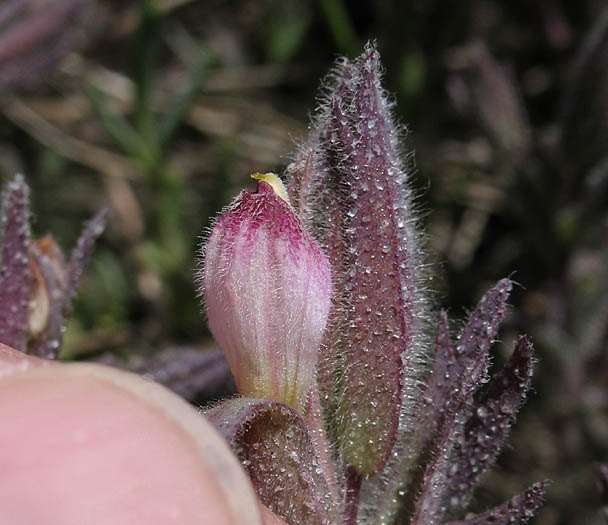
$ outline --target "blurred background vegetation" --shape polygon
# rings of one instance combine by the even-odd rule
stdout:
[[[105,205],[110,209],[110,221],[85,275],[64,342],[63,358],[129,362],[129,367],[194,381],[187,361],[211,344],[193,282],[199,239],[215,215],[248,181],[250,172],[283,171],[296,142],[305,135],[320,81],[338,55],[357,56],[368,39],[377,39],[386,71],[385,85],[394,96],[398,117],[408,130],[405,147],[416,156],[413,177],[427,226],[429,263],[433,266],[436,305],[461,318],[491,284],[509,274],[519,283],[495,359],[502,363],[520,331],[533,336],[538,357],[533,394],[523,410],[498,467],[488,476],[475,504],[478,509],[500,502],[537,479],[553,479],[546,506],[533,521],[538,524],[606,524],[597,466],[608,461],[608,11],[603,0],[480,1],[378,0],[369,2],[273,0],[4,0],[0,6],[0,174],[5,181],[16,172],[24,173],[33,190],[34,232],[39,238],[51,230],[62,246],[72,246],[83,222]],[[153,357],[176,347],[190,353],[164,354],[160,362]],[[187,356],[175,371],[177,355]]]

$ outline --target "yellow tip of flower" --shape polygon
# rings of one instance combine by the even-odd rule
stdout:
[[[275,193],[290,205],[289,198],[287,192],[283,183],[279,177],[273,173],[255,173],[251,175],[252,179],[258,180],[262,180],[266,182],[271,185]]]

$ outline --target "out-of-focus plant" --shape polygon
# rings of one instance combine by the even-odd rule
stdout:
[[[0,92],[19,86],[26,86],[39,83],[41,77],[48,71],[64,56],[75,47],[84,36],[82,32],[82,24],[94,0],[6,0],[0,7]]]
[[[95,241],[105,228],[106,210],[102,210],[86,225],[68,259],[50,234],[34,240],[30,231],[30,208],[29,189],[22,175],[18,175],[7,184],[3,201],[1,217],[2,222],[0,272],[0,343],[36,356],[51,359],[59,358],[63,336],[72,310],[72,305],[80,279],[92,253]],[[154,356],[132,355],[123,360],[108,354],[98,360],[103,363],[132,370],[166,386],[190,401],[204,401],[233,393],[233,382],[225,360],[219,350],[213,348],[203,352],[199,349],[178,346],[159,351]]]
[[[602,2],[553,0],[532,3],[495,1],[456,3],[393,0],[371,3],[277,1],[224,3],[159,0],[155,3],[162,12],[159,53],[153,91],[154,120],[158,123],[198,59],[200,46],[217,50],[222,66],[209,72],[204,87],[163,158],[188,190],[182,212],[184,243],[191,243],[211,212],[227,199],[247,171],[276,171],[292,137],[300,138],[302,119],[317,77],[337,51],[347,55],[371,34],[378,37],[388,71],[384,82],[400,97],[399,112],[416,131],[407,137],[424,177],[414,177],[413,184],[429,182],[427,190],[419,193],[429,236],[429,254],[442,262],[445,271],[429,283],[453,318],[460,317],[460,304],[473,304],[490,282],[511,274],[526,287],[516,287],[511,300],[516,306],[504,320],[501,340],[510,341],[517,328],[531,335],[542,366],[534,381],[537,394],[524,409],[499,466],[483,480],[474,509],[505,498],[519,486],[546,475],[558,481],[538,519],[546,524],[601,523],[593,465],[608,456],[606,325],[606,186],[605,182],[606,18]],[[144,372],[202,403],[208,389],[199,386],[217,364],[226,375],[225,361],[179,345],[204,336],[185,263],[179,286],[163,281],[157,261],[164,257],[153,224],[159,209],[141,161],[123,150],[100,126],[100,116],[82,96],[82,84],[89,83],[100,92],[109,113],[120,113],[137,134],[134,79],[127,59],[146,47],[132,45],[141,20],[140,2],[101,1],[93,25],[83,27],[80,13],[65,24],[54,22],[55,36],[41,38],[30,49],[51,54],[55,45],[76,33],[99,34],[96,45],[49,61],[42,69],[31,67],[29,50],[1,62],[0,70],[33,77],[37,90],[20,90],[21,81],[2,89],[0,167],[6,175],[31,171],[38,222],[49,225],[59,240],[76,238],[75,227],[105,192],[118,217],[95,258],[63,349],[64,354],[121,350],[120,357],[104,355],[103,359]],[[2,43],[31,34],[24,22],[48,20],[43,5],[68,5],[58,0],[7,0],[0,2]],[[499,341],[493,350],[500,365],[511,350]]]
[[[141,166],[146,178],[148,196],[155,204],[150,218],[150,234],[140,253],[143,264],[164,279],[169,279],[184,267],[191,253],[191,241],[184,237],[182,210],[185,191],[179,174],[166,163],[167,149],[199,90],[213,61],[212,54],[201,48],[196,64],[192,68],[185,89],[176,98],[169,102],[162,116],[157,116],[154,103],[156,77],[158,73],[157,60],[162,14],[154,0],[140,1],[138,28],[133,49],[133,82],[135,93],[132,123],[120,113],[112,110],[101,90],[90,84],[86,88],[87,95],[107,131],[126,155]]]
[[[29,190],[22,176],[17,176],[8,184],[2,210],[3,233],[2,238],[2,255],[0,270],[0,342],[11,347],[48,359],[58,358],[61,342],[79,280],[91,253],[95,241],[104,229],[105,211],[101,212],[86,225],[67,262],[61,249],[49,234],[38,240],[31,239],[30,228]]]
[[[582,40],[569,68],[532,67],[524,76],[513,60],[499,55],[487,42],[474,41],[451,51],[447,86],[453,109],[475,135],[466,154],[464,146],[449,158],[437,159],[438,196],[459,203],[460,217],[445,237],[450,281],[465,294],[467,284],[483,275],[516,270],[518,281],[535,284],[517,294],[520,308],[512,320],[533,336],[546,374],[538,378],[534,413],[523,423],[531,425],[515,435],[519,447],[528,451],[528,462],[544,470],[554,457],[552,477],[561,480],[550,504],[560,509],[546,515],[551,522],[596,521],[599,501],[593,497],[594,463],[608,454],[606,424],[608,361],[608,254],[607,247],[608,160],[608,10],[602,8]],[[552,108],[534,106],[534,89],[555,102]],[[504,483],[508,475],[494,479],[494,487]],[[536,437],[543,432],[547,438],[540,441]]]
[[[433,357],[428,336],[430,316],[425,287],[426,271],[420,254],[422,242],[399,141],[400,131],[393,122],[390,104],[381,86],[377,48],[370,44],[356,61],[341,60],[332,74],[311,133],[287,171],[288,189],[274,174],[259,175],[257,192],[243,191],[217,221],[205,246],[201,280],[211,330],[224,352],[243,397],[227,400],[206,412],[240,457],[262,502],[288,523],[404,523],[427,525],[450,522],[464,524],[527,522],[542,502],[545,487],[540,482],[510,501],[481,515],[463,515],[482,474],[493,464],[531,382],[533,350],[527,338],[522,336],[501,372],[489,377],[490,352],[513,284],[505,278],[484,296],[453,343],[445,312],[439,320]]]

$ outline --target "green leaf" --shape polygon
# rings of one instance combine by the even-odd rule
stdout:
[[[170,109],[159,125],[159,140],[162,147],[166,147],[178,128],[192,104],[203,83],[210,68],[215,64],[216,60],[214,56],[207,52],[202,52],[202,55],[198,63],[191,73],[186,89],[174,100]]]
[[[91,84],[85,84],[84,89],[87,96],[95,112],[98,114],[105,129],[111,136],[122,150],[128,155],[133,158],[143,161],[148,157],[145,145],[139,136],[125,118],[120,114],[110,109],[107,103],[106,98],[102,91]]]
[[[133,77],[136,88],[135,108],[136,112],[136,125],[140,136],[149,148],[153,150],[157,149],[159,144],[155,119],[152,110],[152,94],[154,85],[160,30],[160,13],[153,0],[145,0],[140,3],[140,18],[133,58]]]

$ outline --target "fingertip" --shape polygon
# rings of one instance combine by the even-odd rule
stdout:
[[[36,357],[26,355],[20,351],[1,343],[0,344],[0,378],[41,366],[46,366],[52,363]]]
[[[43,523],[49,525],[73,523],[119,524],[144,523],[150,525],[170,523],[228,525],[245,523],[253,525],[262,523],[258,501],[244,471],[221,437],[195,409],[161,386],[134,375],[97,365],[72,364],[41,366],[2,347],[0,359],[10,371],[0,382],[0,419],[4,424],[0,436],[0,462],[3,466],[3,474],[0,478],[0,506],[2,518],[14,524]]]

